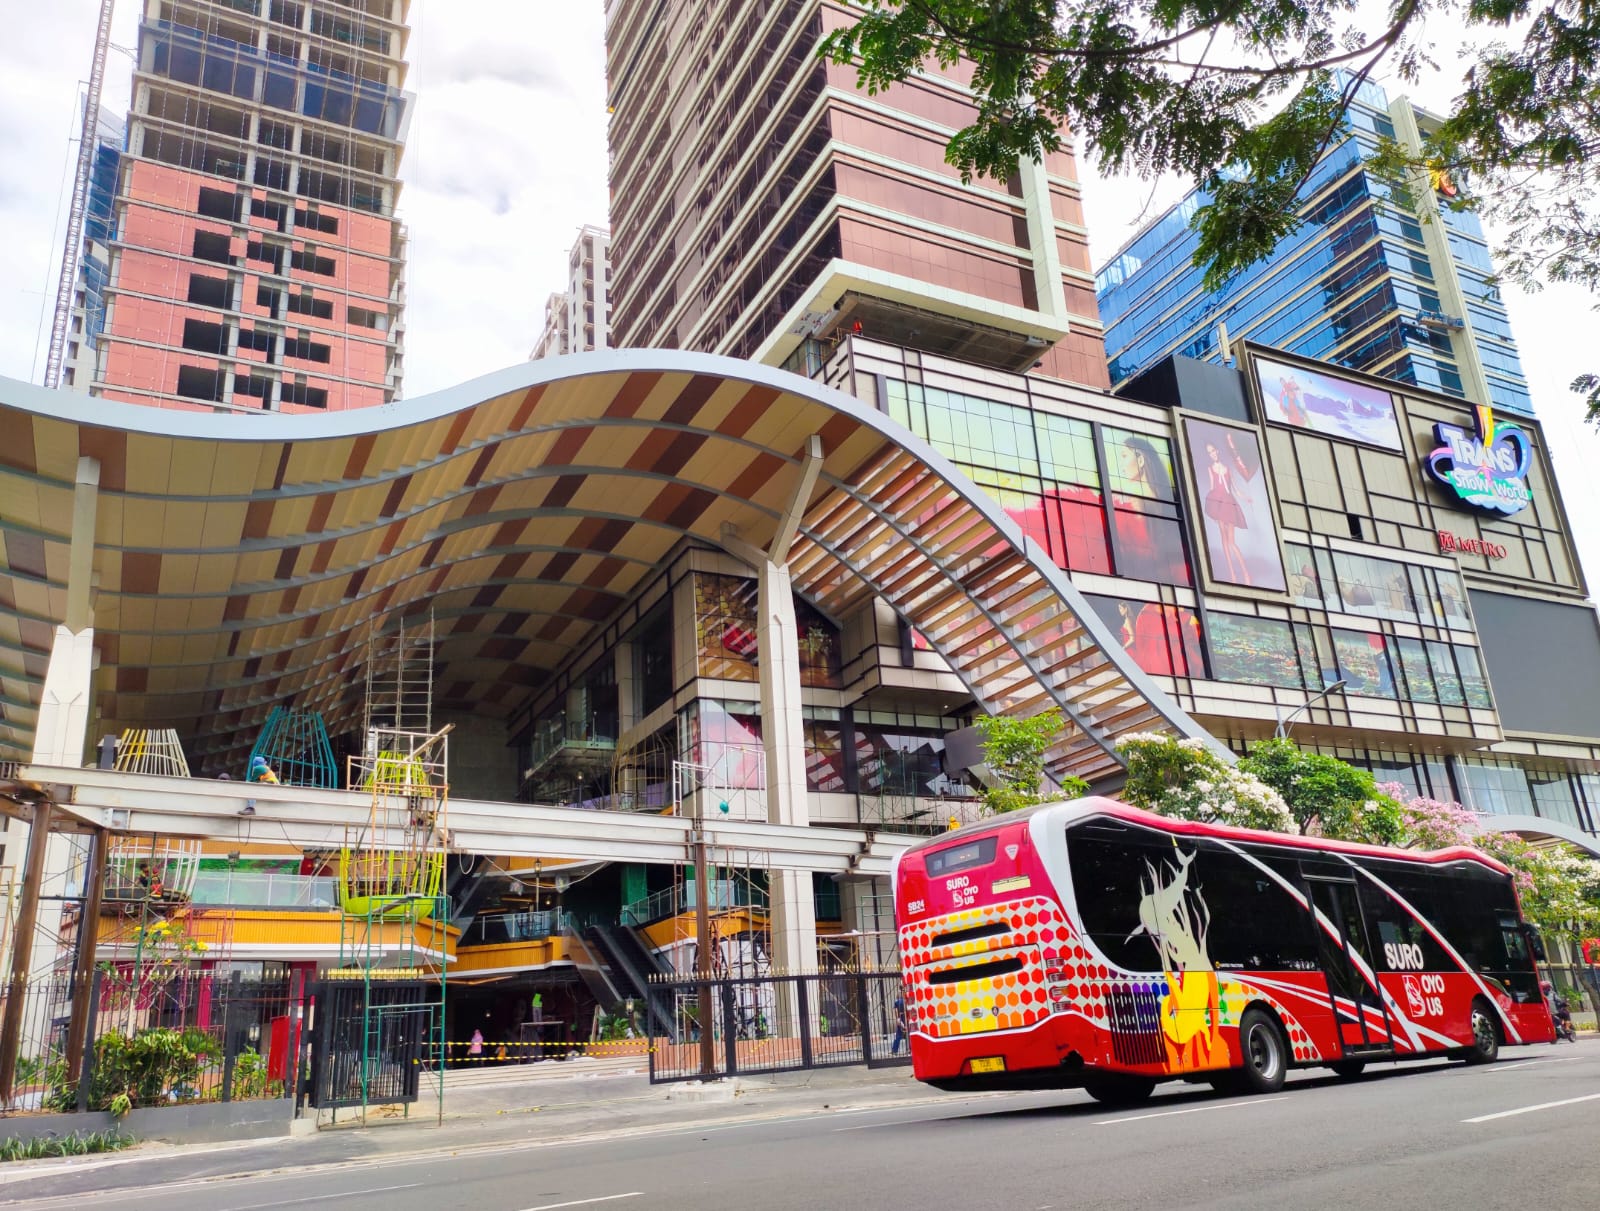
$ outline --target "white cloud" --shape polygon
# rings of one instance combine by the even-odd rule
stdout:
[[[414,0],[407,89],[417,97],[402,172],[401,216],[410,232],[406,361],[407,394],[435,390],[522,360],[538,333],[545,297],[567,279],[566,254],[581,223],[605,221],[607,207],[603,6],[595,0]],[[55,0],[31,7],[28,20],[12,22],[0,51],[0,142],[7,164],[0,190],[0,374],[27,379],[42,374],[41,305],[53,301],[58,246],[51,248],[76,104],[76,81],[87,75],[98,0]],[[1580,402],[1566,388],[1574,373],[1596,362],[1594,300],[1572,289],[1529,296],[1509,291],[1507,303],[1537,406],[1547,429],[1585,564],[1600,573],[1600,432],[1580,423]],[[1085,166],[1086,202],[1097,262],[1108,255],[1136,228],[1153,190],[1146,184],[1101,180]],[[104,99],[113,110],[126,107],[130,84],[129,59],[111,55]],[[121,0],[113,40],[126,48],[135,44],[138,4]],[[1181,194],[1181,184],[1169,181],[1154,191],[1152,214]],[[1418,98],[1438,108],[1448,99],[1448,84],[1437,84]]]

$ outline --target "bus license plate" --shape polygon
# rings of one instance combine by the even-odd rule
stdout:
[[[973,1059],[970,1064],[970,1069],[972,1073],[1005,1072],[1005,1057],[985,1057]]]

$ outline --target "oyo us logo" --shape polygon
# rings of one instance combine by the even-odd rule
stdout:
[[[1491,542],[1482,539],[1459,536],[1448,530],[1438,530],[1437,536],[1440,553],[1456,552],[1480,555],[1490,559],[1505,559],[1509,552],[1504,545]]]
[[[1507,516],[1523,509],[1532,501],[1525,479],[1531,463],[1531,444],[1524,431],[1514,426],[1497,424],[1489,406],[1475,407],[1475,433],[1470,433],[1457,426],[1441,423],[1433,426],[1439,445],[1423,462],[1426,472],[1468,506]]]

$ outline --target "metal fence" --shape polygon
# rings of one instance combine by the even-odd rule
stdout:
[[[132,978],[113,964],[84,976],[61,970],[37,977],[5,993],[22,997],[22,1024],[16,1071],[8,1112],[48,1111],[63,1112],[106,1108],[101,1103],[118,1094],[129,1094],[139,1105],[238,1100],[287,1096],[298,1068],[301,1042],[298,1029],[299,979],[251,980],[238,971],[230,973],[191,969]],[[84,1029],[74,1049],[70,1028],[75,1002],[84,1016]],[[180,1046],[192,1061],[173,1059]]]
[[[674,977],[651,985],[651,999],[660,1019],[676,1023],[676,1037],[662,1036],[652,1039],[649,1067],[651,1081],[657,1083],[855,1065],[884,1067],[909,1063],[900,972],[850,971],[802,975],[723,978]],[[702,1022],[707,1024],[712,1044],[708,1054],[702,1044]]]
[[[439,980],[340,978],[312,983],[308,1104],[315,1109],[336,1109],[369,1105],[408,1104],[419,1100],[423,1067],[435,1068],[443,1010]]]

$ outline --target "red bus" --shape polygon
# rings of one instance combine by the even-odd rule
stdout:
[[[950,1090],[1080,1087],[1102,1102],[1127,1105],[1144,1099],[1162,1079],[1206,1081],[1231,1092],[1271,1092],[1282,1086],[1288,1067],[1321,1065],[1354,1077],[1367,1062],[1448,1055],[1474,1062],[1493,1061],[1502,1043],[1550,1042],[1554,1031],[1539,989],[1537,933],[1523,921],[1509,869],[1476,850],[1407,851],[1173,820],[1101,797],[1031,808],[921,842],[902,853],[895,866],[895,900],[914,1073],[919,1080]]]

